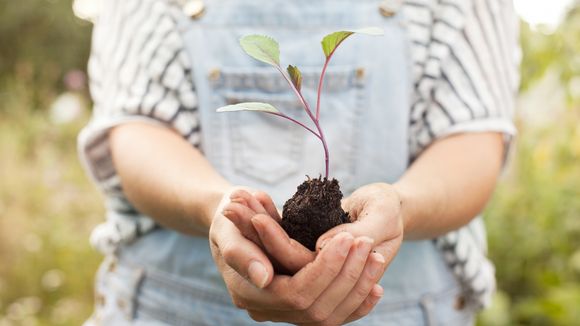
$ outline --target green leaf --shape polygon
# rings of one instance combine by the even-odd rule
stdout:
[[[274,66],[279,66],[280,64],[279,55],[280,57],[279,45],[276,40],[268,36],[258,35],[248,35],[240,38],[240,44],[245,52],[249,55],[255,59]]]
[[[377,36],[384,35],[384,31],[382,28],[372,27],[368,27],[370,28],[365,28],[347,31],[339,31],[326,35],[321,42],[323,51],[327,59],[333,52],[345,39],[354,34],[364,34],[368,35]]]
[[[220,112],[225,112],[246,111],[256,111],[272,113],[280,113],[275,107],[270,104],[266,103],[256,102],[243,102],[245,103],[240,103],[232,105],[228,105],[220,108],[215,111]]]
[[[292,82],[296,88],[300,91],[301,87],[302,79],[302,75],[299,69],[295,66],[289,65],[287,68],[287,70],[291,78]]]

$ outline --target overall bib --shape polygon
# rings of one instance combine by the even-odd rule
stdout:
[[[385,37],[356,35],[345,41],[337,51],[329,68],[323,92],[320,121],[327,138],[330,154],[330,176],[338,179],[346,197],[358,187],[375,182],[395,182],[408,167],[408,133],[411,84],[408,47],[404,17],[380,15],[378,0],[206,0],[204,14],[196,19],[184,19],[180,24],[187,50],[193,64],[194,82],[198,96],[201,124],[203,154],[230,183],[267,191],[280,208],[307,176],[316,177],[324,171],[323,151],[319,140],[301,128],[275,116],[253,112],[215,113],[216,108],[241,101],[268,102],[294,118],[307,122],[308,118],[294,95],[276,70],[249,57],[240,49],[239,38],[247,34],[264,34],[274,36],[281,44],[281,63],[297,65],[303,73],[303,92],[307,101],[314,105],[318,78],[324,58],[319,42],[323,36],[333,31],[372,26],[384,28]],[[210,253],[207,238],[185,236],[173,231],[159,228],[125,246],[100,269],[97,286],[98,319],[105,325],[131,321],[137,324],[208,325],[249,325],[254,323],[245,312],[234,307]],[[380,283],[385,289],[385,295],[371,314],[353,324],[360,325],[464,325],[472,322],[473,312],[454,308],[460,288],[432,241],[405,242]]]

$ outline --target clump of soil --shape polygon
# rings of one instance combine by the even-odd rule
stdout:
[[[281,225],[288,235],[309,249],[315,251],[316,240],[325,232],[334,227],[341,224],[350,222],[348,214],[341,208],[341,200],[343,196],[338,183],[336,179],[329,180],[325,178],[320,177],[316,179],[309,178],[298,187],[294,196],[285,203],[283,209],[283,217]]]

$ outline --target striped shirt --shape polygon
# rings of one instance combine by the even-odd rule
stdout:
[[[185,52],[183,40],[177,27],[179,16],[184,14],[178,0],[102,0],[102,13],[95,22],[91,55],[89,60],[90,88],[94,104],[93,119],[79,137],[80,156],[90,175],[106,195],[109,214],[107,221],[93,232],[92,243],[103,252],[110,253],[120,244],[132,240],[156,226],[152,220],[139,214],[125,198],[111,159],[106,133],[111,127],[129,121],[143,121],[172,127],[194,146],[200,146],[200,126],[197,109],[197,99],[192,77],[190,60]],[[518,68],[520,57],[518,45],[518,21],[510,0],[411,0],[403,2],[402,10],[406,20],[411,49],[414,88],[410,110],[409,136],[412,160],[436,139],[458,133],[491,131],[504,133],[507,145],[516,131],[512,122],[515,95],[519,84]],[[456,240],[462,237],[460,232],[436,242],[441,249],[451,252],[446,261],[458,262]],[[472,242],[486,242],[477,236],[469,236]]]

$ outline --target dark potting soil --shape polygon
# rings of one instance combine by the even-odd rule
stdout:
[[[290,237],[301,243],[310,250],[315,251],[316,240],[325,232],[334,227],[341,224],[350,222],[348,214],[341,208],[341,200],[343,196],[338,181],[335,179],[330,180],[320,177],[316,179],[309,178],[298,187],[294,196],[285,203],[283,209],[283,218],[280,224]]]

